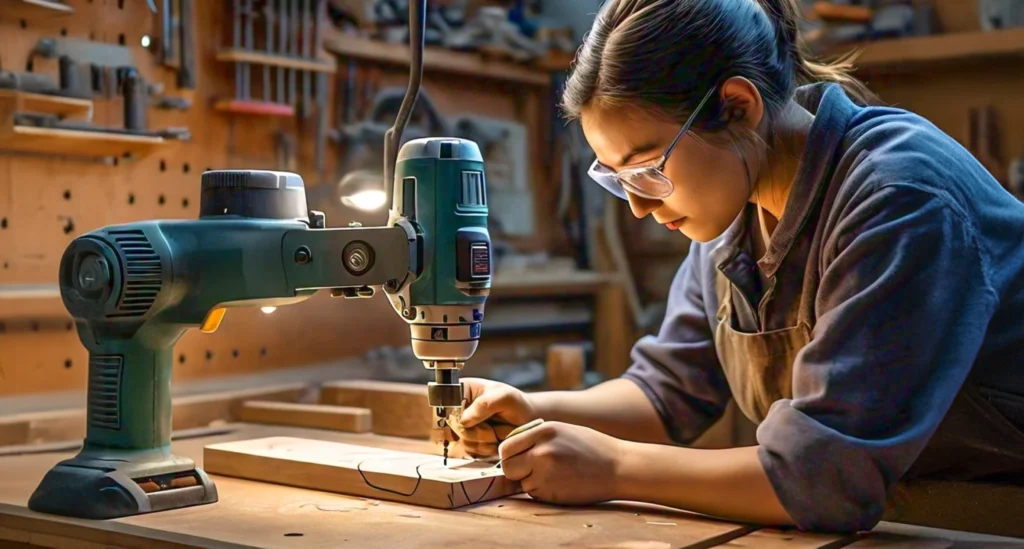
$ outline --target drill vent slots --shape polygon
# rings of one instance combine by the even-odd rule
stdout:
[[[123,361],[121,356],[91,356],[89,367],[88,396],[87,408],[89,425],[93,427],[116,430],[120,429],[119,400],[119,394]]]
[[[112,230],[108,232],[113,238],[118,249],[125,261],[125,291],[118,305],[118,312],[110,316],[121,317],[142,316],[150,309],[162,287],[162,271],[159,257],[142,230]]]

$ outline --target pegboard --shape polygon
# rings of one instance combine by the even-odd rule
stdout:
[[[193,101],[188,112],[148,109],[148,128],[188,126],[192,136],[190,142],[170,143],[141,158],[89,161],[0,151],[0,284],[56,284],[60,257],[72,238],[105,225],[157,218],[196,218],[199,210],[200,175],[205,169],[278,169],[274,135],[282,132],[295,138],[298,171],[309,189],[323,183],[314,172],[315,114],[301,123],[294,118],[241,116],[215,111],[215,101],[234,97],[234,65],[216,60],[217,49],[228,45],[229,1],[195,0],[193,27],[197,88],[178,94],[174,70],[162,66],[155,51],[141,46],[144,34],[159,43],[160,19],[142,0],[66,0],[75,11],[71,16],[16,18],[4,14],[4,6],[19,0],[0,0],[0,62],[5,70],[24,71],[28,53],[41,37],[70,37],[129,46],[137,69],[148,83],[163,83],[166,95],[180,95]],[[176,344],[174,378],[178,381],[318,363],[359,355],[379,345],[408,345],[409,330],[381,295],[369,300],[337,300],[321,293],[309,300],[266,315],[255,309],[231,309],[216,334],[204,334],[192,329]],[[87,356],[59,299],[0,300],[0,395],[85,389]],[[527,125],[532,139],[544,143],[550,114],[547,87],[515,87],[492,82],[427,74],[423,83],[443,113],[466,113],[513,118]],[[540,146],[530,157],[532,184],[540,211],[553,206],[557,190],[552,188]],[[122,127],[122,100],[96,97],[93,121],[107,126]],[[351,220],[368,225],[383,224],[385,214],[363,214],[339,206],[327,212],[329,226],[344,226]],[[525,250],[549,249],[561,242],[543,225],[535,237],[517,243]],[[405,85],[407,67],[377,69],[381,85]],[[338,78],[343,78],[346,60],[339,60],[337,74],[329,78],[328,107],[334,114]],[[327,180],[335,174],[334,157],[342,151],[328,141]],[[56,61],[37,60],[34,71],[57,74]],[[253,69],[253,82],[260,81],[259,69]]]

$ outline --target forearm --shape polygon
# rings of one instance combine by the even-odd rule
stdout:
[[[616,477],[616,499],[646,502],[678,508],[730,520],[777,526],[792,526],[793,522],[781,504],[759,459],[756,446],[718,450],[705,450],[628,442],[624,441]]]
[[[619,439],[660,444],[672,444],[656,411],[644,392],[634,383],[626,379],[614,379],[581,391],[559,391],[531,393],[527,396],[538,416],[546,420],[568,423],[589,427]]]

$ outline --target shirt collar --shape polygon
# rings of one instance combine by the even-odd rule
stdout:
[[[814,207],[819,201],[828,185],[828,177],[837,161],[837,153],[845,136],[847,126],[858,108],[847,96],[840,85],[833,83],[818,83],[799,87],[795,93],[795,101],[815,116],[801,160],[789,194],[783,215],[771,238],[770,246],[765,256],[758,261],[759,266],[766,276],[772,277],[806,224]],[[743,241],[749,209],[745,208],[718,240],[718,244],[710,253],[714,264],[720,269],[735,256]]]

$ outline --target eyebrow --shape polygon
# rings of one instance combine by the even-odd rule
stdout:
[[[640,155],[648,153],[659,149],[662,145],[658,143],[649,143],[635,147],[621,158],[617,166],[628,166],[631,160]]]

